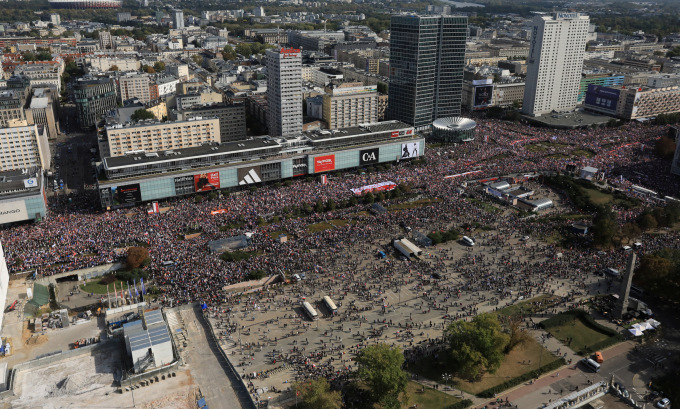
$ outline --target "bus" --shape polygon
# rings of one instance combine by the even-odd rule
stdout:
[[[314,309],[310,303],[305,301],[302,305],[305,312],[309,317],[312,320],[318,320],[318,314],[315,309]]]
[[[463,236],[462,240],[463,242],[464,243],[469,246],[474,246],[475,244],[474,240],[471,238],[467,236]]]
[[[336,314],[338,312],[338,308],[329,296],[325,296],[324,295],[323,300],[327,308],[330,310],[332,314]]]

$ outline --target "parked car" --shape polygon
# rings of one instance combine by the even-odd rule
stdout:
[[[670,407],[670,400],[667,398],[663,398],[656,403],[656,407],[660,408],[661,409],[669,409]]]

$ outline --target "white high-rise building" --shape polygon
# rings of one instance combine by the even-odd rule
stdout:
[[[576,107],[589,27],[589,17],[580,13],[558,12],[551,16],[544,15],[535,17],[533,22],[529,54],[527,60],[527,73],[523,105],[523,112],[529,115],[537,116],[554,111],[565,111],[572,110]]]
[[[302,76],[301,49],[282,49],[267,50],[266,54],[267,68],[267,101],[268,105],[267,120],[269,135],[274,136],[295,136],[302,132],[303,117],[302,106]]]
[[[172,11],[173,24],[173,28],[176,29],[183,29],[184,27],[184,18],[183,11],[181,10],[176,9]]]

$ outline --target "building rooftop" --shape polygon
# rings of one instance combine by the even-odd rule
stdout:
[[[220,155],[228,153],[252,151],[262,149],[279,148],[282,146],[277,142],[267,138],[258,138],[254,139],[245,140],[216,144],[210,144],[197,147],[177,149],[158,152],[139,152],[124,156],[104,158],[105,168],[110,169],[127,166],[135,164],[164,162],[165,161],[175,161],[179,159]]]
[[[383,122],[370,124],[362,124],[358,126],[339,129],[340,130],[317,130],[305,132],[303,133],[306,137],[315,142],[350,137],[379,132],[399,131],[402,130],[412,129],[414,127],[399,121],[387,121]],[[408,136],[414,136],[413,132]]]
[[[0,195],[5,195],[17,193],[24,193],[28,191],[36,191],[40,189],[40,182],[41,178],[38,176],[39,168],[24,170],[19,169],[10,171],[0,172]]]

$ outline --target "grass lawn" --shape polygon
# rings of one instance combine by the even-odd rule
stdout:
[[[392,205],[388,206],[388,210],[391,211],[409,209],[417,208],[429,205],[434,203],[441,202],[441,199],[437,198],[431,199],[424,199]]]
[[[502,211],[501,210],[495,207],[490,204],[486,203],[474,198],[469,198],[465,199],[475,204],[483,210],[489,213],[499,213]]]
[[[550,154],[552,155],[547,155],[546,158],[553,159],[567,159],[571,157],[569,155],[561,154]]]
[[[542,301],[546,302],[556,298],[547,294],[542,294],[542,295],[526,300],[522,301],[506,307],[498,311],[498,315],[507,317],[512,316],[529,313],[533,313],[545,308],[545,304],[540,307],[533,303]]]
[[[343,219],[335,219],[328,222],[322,222],[308,225],[307,228],[312,233],[325,231],[334,227],[339,227],[346,226],[349,222]],[[357,223],[354,220],[353,223]]]
[[[550,363],[558,359],[551,352],[544,348],[535,340],[532,338],[528,342],[517,347],[506,356],[504,361],[495,374],[485,374],[479,381],[473,382],[469,382],[458,378],[454,378],[451,384],[456,388],[472,394],[476,394],[482,391],[505,382],[528,372],[537,370],[539,367]],[[443,382],[441,375],[446,372],[450,373],[452,368],[442,363],[442,359],[436,359],[431,356],[421,360],[417,363],[409,366],[407,370],[418,374],[428,379]]]
[[[541,144],[527,144],[529,145],[525,145],[525,149],[532,152],[543,152],[548,150],[548,147],[545,146]]]
[[[98,277],[85,284],[80,286],[81,290],[88,293],[101,294],[107,294],[107,284],[100,284],[101,279],[102,278]],[[119,292],[122,287],[125,283],[124,290],[127,293],[127,284],[120,280],[115,281],[116,288]],[[109,291],[113,292],[114,285],[112,282],[109,286]]]
[[[291,236],[287,231],[283,230],[277,230],[272,232],[271,231],[270,235],[273,239],[277,239],[279,235],[284,234],[285,234],[288,236],[288,240],[292,239],[291,238]]]
[[[502,160],[511,156],[511,154],[507,153],[502,153],[504,154],[499,154],[492,157],[486,159],[486,161]]]
[[[595,155],[593,151],[582,149],[577,149],[573,151],[572,150],[572,155],[579,157],[583,157],[590,158],[594,156]]]
[[[562,325],[548,328],[548,332],[557,339],[566,344],[566,338],[572,338],[572,342],[568,346],[574,351],[578,352],[590,346],[610,338],[610,335],[597,331],[587,326],[579,319],[575,317],[575,319]]]
[[[613,202],[613,197],[611,194],[607,193],[594,189],[584,188],[580,188],[589,198],[594,204],[599,205]]]
[[[460,399],[435,389],[429,387],[425,387],[425,391],[423,393],[417,392],[423,389],[421,385],[410,380],[406,388],[410,397],[409,401],[409,405],[402,405],[403,409],[409,408],[413,405],[417,403],[419,408],[436,409],[443,409],[450,405],[454,404],[460,401]]]

